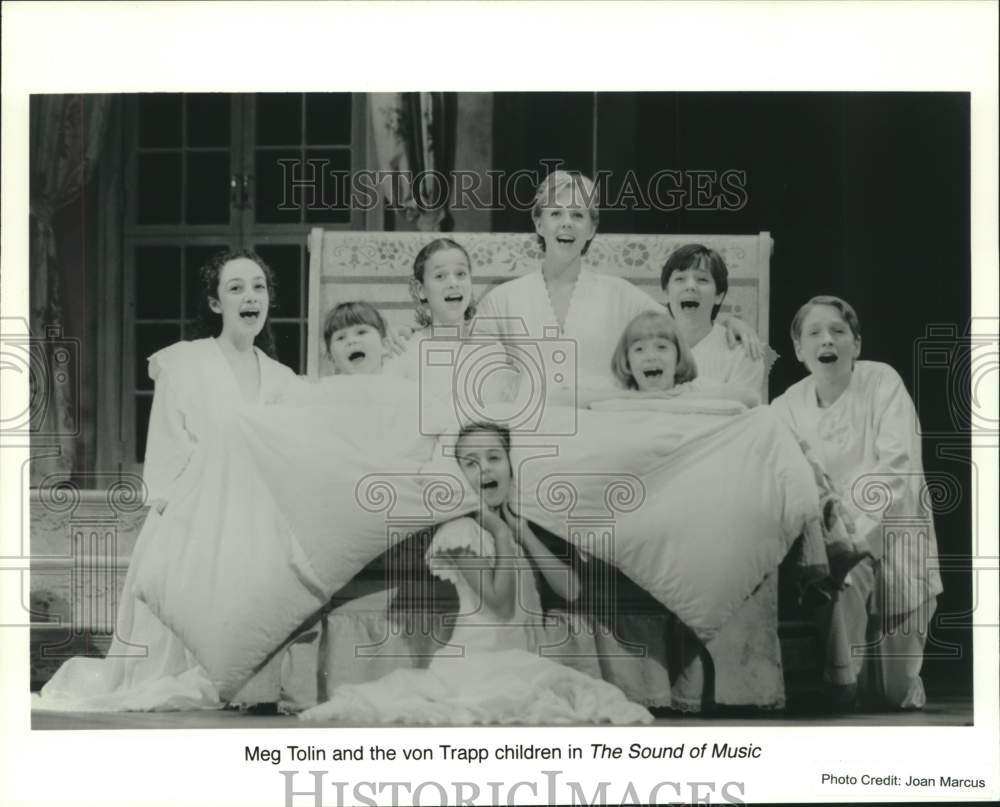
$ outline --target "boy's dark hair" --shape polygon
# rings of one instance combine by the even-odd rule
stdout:
[[[675,272],[704,267],[710,272],[716,287],[716,294],[722,294],[724,298],[728,291],[728,269],[722,256],[716,251],[701,244],[685,244],[672,252],[666,261],[661,271],[661,289],[666,291],[670,276]],[[712,308],[710,318],[714,321],[721,307],[721,302]]]

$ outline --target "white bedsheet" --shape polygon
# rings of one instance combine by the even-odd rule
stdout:
[[[384,549],[418,527],[476,510],[479,502],[465,484],[450,452],[457,427],[453,406],[426,403],[421,411],[417,386],[398,379],[371,377],[328,381],[304,405],[239,409],[205,458],[199,485],[181,489],[165,513],[161,536],[136,584],[143,599],[183,640],[201,662],[224,698],[233,693],[297,626]],[[548,408],[535,431],[515,433],[512,455],[522,515],[615,563],[708,641],[769,572],[774,569],[806,525],[820,521],[819,498],[813,474],[790,432],[764,407],[737,416],[656,411],[591,411]],[[511,407],[489,406],[487,413],[500,418],[511,415]],[[185,607],[184,602],[213,604],[210,609]]]

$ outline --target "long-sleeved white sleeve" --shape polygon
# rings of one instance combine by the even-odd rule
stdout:
[[[852,490],[846,494],[860,534],[865,536],[876,557],[882,557],[885,549],[882,544],[882,522],[887,517],[930,518],[921,501],[922,477],[922,462],[915,407],[902,381],[896,372],[888,368],[881,375],[880,383],[873,396],[875,438],[874,445],[875,464],[856,480]],[[877,506],[878,512],[871,512]]]
[[[187,465],[197,445],[197,439],[188,428],[184,405],[169,371],[161,365],[150,360],[150,376],[155,380],[155,389],[148,430],[143,475],[150,501],[168,501],[175,483]]]

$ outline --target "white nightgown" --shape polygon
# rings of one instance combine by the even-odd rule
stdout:
[[[937,560],[937,542],[923,474],[919,426],[914,405],[897,371],[883,362],[857,361],[847,390],[830,406],[822,409],[817,402],[815,380],[810,376],[792,386],[771,404],[799,437],[808,442],[838,488],[857,526],[857,539],[866,542],[876,561],[864,561],[851,571],[833,606],[827,643],[825,678],[830,684],[858,687],[862,695],[899,708],[921,708],[926,700],[920,676],[927,627],[942,587]]]
[[[420,330],[409,339],[402,354],[386,358],[381,374],[417,382],[421,385],[422,402],[430,397],[437,401],[452,401],[459,404],[459,409],[474,417],[476,408],[487,404],[505,401],[513,397],[517,382],[517,374],[511,370],[504,347],[493,338],[480,336],[461,336],[458,326],[436,326]]]
[[[914,405],[898,373],[886,363],[857,360],[848,388],[831,406],[821,409],[817,402],[815,380],[810,376],[792,386],[772,404],[779,416],[811,446],[840,491],[856,523],[858,539],[866,539],[874,556],[880,560],[888,595],[882,611],[890,616],[910,612],[942,591],[937,565],[937,544],[932,515],[926,503],[919,428]],[[903,530],[887,530],[883,538],[883,523],[890,524],[900,519]],[[927,525],[925,530],[906,530],[907,520]]]
[[[665,312],[665,308],[643,291],[628,281],[615,276],[600,274],[582,267],[572,294],[565,322],[561,328],[552,306],[541,271],[534,271],[492,289],[478,305],[474,333],[493,333],[501,339],[517,366],[524,366],[517,355],[518,351],[539,352],[546,372],[547,389],[559,385],[572,387],[577,380],[590,387],[619,387],[611,369],[611,360],[618,341],[626,326],[640,313],[651,310]],[[563,353],[567,354],[568,361],[560,359]]]
[[[427,669],[399,669],[376,681],[338,686],[330,700],[300,714],[303,720],[348,722],[368,725],[390,723],[437,724],[491,724],[628,723],[649,722],[653,719],[646,709],[629,701],[615,686],[540,656],[537,648],[538,624],[541,620],[541,605],[531,566],[521,554],[514,561],[518,566],[514,612],[505,618],[491,611],[456,566],[449,550],[463,549],[490,559],[494,553],[492,537],[468,517],[446,523],[435,534],[428,559],[434,573],[457,586],[460,604],[450,644],[438,650]]]
[[[155,542],[163,517],[154,506],[150,511],[134,547],[117,614],[116,631],[105,659],[77,657],[66,661],[33,701],[32,708],[65,711],[134,711],[212,709],[222,706],[215,688],[184,644],[135,595],[135,580],[147,549]],[[149,358],[149,373],[156,385],[149,427],[144,472],[150,502],[166,502],[167,513],[174,490],[187,473],[197,473],[202,464],[193,460],[202,452],[211,450],[212,436],[243,400],[234,374],[215,338],[176,343]],[[274,404],[298,394],[300,381],[291,370],[257,350],[261,381],[256,404]],[[247,699],[277,700],[276,668],[269,668],[257,677],[270,679],[246,686]]]
[[[561,386],[573,387],[575,378],[581,387],[597,390],[621,388],[610,367],[618,339],[635,316],[646,311],[667,312],[654,298],[627,280],[582,268],[573,292],[564,326],[560,328],[540,269],[493,288],[478,304],[474,333],[496,333],[510,352],[538,350],[546,370],[544,388],[547,393]],[[692,657],[691,667],[675,671],[673,685],[667,661],[667,633],[674,635],[673,617],[665,612],[625,614],[625,643],[645,647],[643,654],[624,650],[615,638],[602,630],[594,633],[605,679],[623,688],[629,697],[650,706],[671,706],[687,710],[699,710],[703,693],[701,661]],[[784,702],[777,628],[776,591],[773,578],[753,597],[711,645],[719,671],[714,696],[717,703],[777,707]],[[763,362],[746,359],[742,347],[729,352],[724,327],[716,323],[701,349],[705,378],[741,382],[745,376],[760,372],[753,388],[759,394],[763,381]],[[554,361],[561,350],[576,360],[575,372],[565,370],[567,363]],[[752,676],[742,675],[749,656],[758,672]],[[725,355],[715,342],[719,336]]]
[[[355,580],[360,590],[384,587],[334,608],[327,616],[311,642],[293,644],[289,658],[295,669],[283,674],[283,685],[292,708],[313,706],[337,685],[375,680],[398,668],[425,666],[428,650],[434,645],[426,631],[410,635],[393,630],[388,610],[397,593],[390,580]],[[415,401],[421,412],[412,428],[429,429],[439,428],[442,407],[460,417],[477,419],[477,408],[511,398],[517,374],[510,372],[505,349],[491,338],[462,338],[458,326],[440,326],[421,329],[413,334],[402,353],[385,359],[380,375],[415,382],[420,389]],[[403,605],[395,604],[398,618],[414,620],[429,631],[429,624],[420,621],[427,616],[420,611],[427,603],[418,605],[402,598]],[[420,575],[420,567],[393,568],[393,574]],[[423,553],[417,554],[415,563],[423,564]],[[414,563],[414,558],[404,553],[405,562]],[[456,431],[460,424],[455,420],[449,430]]]
[[[744,388],[758,396],[762,395],[765,373],[765,364],[763,358],[752,359],[741,346],[729,347],[726,334],[726,328],[716,322],[709,333],[691,348],[696,362],[698,377]]]

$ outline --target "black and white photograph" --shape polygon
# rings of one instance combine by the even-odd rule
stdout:
[[[996,34],[974,37],[952,80],[888,79],[839,69],[795,79],[739,41],[732,4],[713,4],[698,23],[689,4],[630,4],[636,38],[600,53],[591,44],[621,34],[606,4],[465,4],[452,20],[443,4],[425,4],[427,41],[472,54],[488,20],[523,37],[483,48],[518,65],[514,82],[480,59],[445,70],[408,62],[374,12],[414,20],[405,4],[289,4],[324,21],[282,28],[280,5],[191,3],[124,12],[125,37],[107,40],[133,56],[151,21],[192,35],[188,66],[163,29],[138,80],[112,70],[78,82],[71,63],[4,81],[3,334],[3,571],[5,804],[97,799],[103,787],[128,803],[376,804],[446,804],[989,800],[997,796],[997,539],[996,80],[975,68],[996,63]],[[866,6],[789,4],[757,36],[803,56],[799,33],[852,37],[860,55],[880,66],[878,31],[892,20]],[[900,58],[957,32],[995,30],[995,5],[898,4],[920,27],[896,31]],[[39,4],[4,4],[4,16],[60,43],[75,42]],[[330,55],[331,81],[293,63],[307,43],[336,50],[349,32],[373,38]],[[646,21],[660,21],[668,68],[657,73]],[[179,759],[168,783],[147,784],[167,754]],[[92,9],[96,29],[109,5],[57,4],[73,16]],[[65,777],[25,772],[71,756]],[[216,35],[219,49],[198,76],[199,49]],[[558,37],[551,14],[586,15]],[[515,5],[539,14],[537,31],[516,22]],[[246,73],[225,60],[261,57]],[[646,73],[623,69],[632,54]]]

